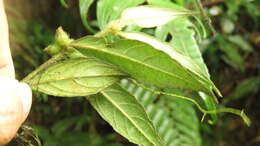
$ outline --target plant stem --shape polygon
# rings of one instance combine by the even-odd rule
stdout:
[[[191,98],[175,94],[169,93],[164,92],[155,90],[147,87],[135,81],[128,79],[128,81],[136,85],[137,86],[149,91],[153,92],[155,94],[159,94],[164,95],[171,96],[182,99],[192,102],[202,113],[204,113],[202,120],[205,116],[209,114],[224,113],[231,113],[240,116],[249,127],[251,123],[251,121],[250,120],[244,112],[243,110],[239,110],[231,108],[223,108],[215,110],[213,110],[209,111],[201,107],[197,101]]]
[[[211,20],[203,8],[203,6],[201,2],[201,0],[195,0],[196,4],[200,11],[201,15],[206,22],[212,32],[214,37],[217,35],[217,34],[211,22]]]
[[[226,0],[213,0],[215,1],[210,1],[202,2],[202,5],[203,7],[215,5],[228,1]],[[187,7],[189,8],[187,9],[192,9],[196,6],[192,5]]]

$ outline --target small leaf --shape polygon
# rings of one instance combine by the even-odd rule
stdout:
[[[240,84],[234,89],[234,92],[233,90],[230,96],[228,97],[231,97],[226,99],[228,100],[236,100],[241,98],[250,93],[257,93],[257,92],[260,88],[260,77],[258,76],[254,76],[256,77],[251,77],[244,80],[238,83]]]
[[[81,20],[85,28],[92,33],[96,33],[96,32],[89,24],[87,19],[88,13],[89,8],[94,1],[95,0],[80,0],[79,2],[80,14]]]
[[[245,71],[245,61],[244,59],[240,54],[236,47],[232,44],[231,44],[227,41],[227,37],[224,35],[218,35],[216,38],[217,42],[218,41],[220,49],[224,52],[224,54],[226,55],[222,56],[222,58],[226,63],[230,65],[236,69],[238,69],[242,71]]]
[[[135,98],[122,88],[118,85],[114,85],[97,94],[91,96],[87,98],[94,107],[103,118],[105,120],[114,128],[114,130],[121,134],[122,136],[126,137],[129,141],[139,145],[146,146],[163,146],[161,139],[158,135],[152,123],[149,119],[144,109]]]
[[[111,65],[105,63],[98,60],[94,58],[77,58],[75,59],[70,59],[53,64],[49,66],[43,71],[32,78],[27,82],[33,90],[37,90],[50,95],[68,97],[81,96],[85,96],[97,93],[118,81],[122,77],[126,75],[121,72],[116,68]]]
[[[148,84],[152,84],[158,87],[163,88],[186,88],[198,91],[203,91],[211,94],[211,88],[214,84],[208,80],[197,75],[187,67],[182,65],[187,62],[188,66],[192,64],[181,54],[174,54],[177,58],[171,57],[167,54],[157,48],[155,48],[149,44],[138,41],[132,40],[120,40],[114,43],[107,46],[103,38],[90,37],[86,37],[75,41],[70,44],[71,47],[75,47],[78,51],[84,55],[97,57],[115,65],[121,69],[125,72],[129,74],[134,78],[140,81]],[[180,58],[180,60],[176,60]]]
[[[122,12],[120,20],[121,22],[122,23],[126,25],[137,25],[144,28],[149,28],[153,27],[160,26],[169,22],[177,18],[187,16],[192,15],[192,12],[187,10],[178,10],[170,8],[160,7],[145,5],[147,6],[140,6],[126,9]]]
[[[229,41],[235,44],[240,47],[240,49],[244,51],[245,52],[252,52],[253,50],[252,46],[245,40],[239,35],[232,35],[234,36],[229,36],[228,39]]]
[[[216,109],[216,105],[213,100],[212,97],[202,92],[198,92],[198,93],[203,100],[206,107],[209,111],[215,111]],[[216,122],[217,121],[217,117],[216,113],[214,114],[210,114],[213,121],[212,122],[211,120],[212,124]]]

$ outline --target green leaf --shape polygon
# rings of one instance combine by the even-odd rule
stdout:
[[[160,40],[165,41],[170,35],[170,39],[169,42],[171,46],[187,56],[189,56],[192,60],[200,69],[206,76],[208,78],[210,78],[207,67],[203,60],[198,44],[195,38],[195,29],[191,28],[196,28],[188,18],[178,18],[162,26],[156,28],[155,33],[155,37],[159,38]],[[160,6],[176,8],[183,9],[183,8],[171,2],[167,1],[163,1],[158,2],[158,0],[149,0],[148,2],[151,4]],[[203,97],[208,97],[206,98],[202,98],[208,110],[215,110],[215,104],[214,100],[210,99],[213,98],[206,95]],[[216,114],[211,114],[213,121],[216,121]]]
[[[36,75],[27,82],[32,89],[37,90],[50,95],[66,97],[85,96],[97,93],[118,81],[122,77],[126,75],[113,66],[105,63],[94,58],[77,58],[75,59],[70,59],[56,63],[50,65],[42,72]]]
[[[152,46],[156,49],[162,51],[170,56],[170,57],[184,68],[186,72],[190,72],[189,73],[194,79],[200,81],[198,82],[203,82],[202,85],[203,83],[207,89],[206,85],[207,87],[208,85],[208,89],[207,93],[209,93],[214,96],[214,93],[210,90],[213,89],[220,97],[221,95],[221,94],[210,79],[207,73],[203,72],[199,67],[190,57],[183,54],[177,49],[176,49],[168,44],[168,43],[161,41],[144,33],[132,32],[118,32],[119,35],[129,39],[136,40],[149,44]]]
[[[187,10],[177,10],[172,8],[168,8],[155,6],[146,5],[144,6],[140,6],[126,9],[122,12],[120,20],[124,25],[136,25],[145,28],[150,28],[158,26],[160,26],[177,18],[186,16],[191,15],[192,15],[192,12]]]
[[[164,141],[166,145],[174,146],[185,145],[201,145],[201,140],[199,128],[199,121],[197,117],[196,112],[193,106],[187,101],[168,96],[161,97],[161,95],[157,95],[150,91],[148,91],[131,83],[128,81],[123,79],[121,82],[122,87],[126,89],[130,93],[135,96],[138,101],[142,103],[145,108],[148,115],[152,121],[159,135]],[[172,92],[172,90],[167,90],[167,92]],[[180,93],[183,94],[183,92]]]
[[[175,49],[188,56],[199,66],[202,72],[209,77],[208,69],[207,68],[204,62],[195,37],[195,31],[191,28],[196,28],[188,18],[178,18],[162,26],[156,28],[155,33],[155,37],[156,37],[163,41],[167,41],[166,40],[169,35],[171,36],[170,42],[169,40],[171,46]],[[159,0],[148,0],[148,3],[153,5],[166,7],[169,8],[176,9],[185,10],[184,8],[169,1]]]
[[[195,32],[192,28],[196,27],[186,18],[179,18],[163,26],[156,29],[155,36],[165,41],[168,35],[170,34],[171,38],[170,42],[169,40],[170,45],[177,49],[184,54],[190,57],[197,65],[203,73],[209,77],[209,75],[207,67],[203,60],[199,47],[195,38]],[[163,32],[164,33],[163,35],[159,35]]]
[[[232,92],[229,99],[228,97],[227,100],[234,100],[239,99],[250,93],[254,93],[255,91],[255,94],[258,89],[259,91],[260,83],[260,77],[258,76],[254,76],[256,77],[251,77],[244,80],[240,82],[239,83],[239,84]]]
[[[171,135],[173,140],[169,143],[167,144],[174,146],[185,145],[196,146],[200,146],[201,144],[200,129],[200,122],[198,118],[195,110],[191,103],[185,100],[171,97],[172,96],[163,96],[162,98],[166,99],[165,100],[163,105],[168,107],[170,111],[169,115],[173,120],[174,121],[173,126],[175,131],[172,131],[172,135]],[[174,93],[176,92],[172,90],[168,90],[166,92],[170,93]]]
[[[240,47],[240,49],[244,51],[245,52],[252,52],[253,50],[252,46],[245,40],[239,35],[232,35],[234,36],[229,36],[228,39],[229,41],[235,44]]]
[[[87,97],[90,102],[98,112],[114,129],[116,131],[129,140],[129,141],[139,145],[146,146],[161,146],[165,145],[161,142],[161,138],[158,135],[152,123],[149,119],[144,109],[135,98],[122,88],[118,85],[114,85],[105,89],[98,94]]]
[[[157,6],[161,6],[171,8],[178,10],[185,10],[185,8],[172,2],[171,0],[147,0],[148,4]]]
[[[100,29],[102,29],[103,30],[109,22],[116,19],[120,17],[120,15],[124,9],[135,6],[141,4],[145,2],[145,0],[99,0],[97,3],[97,18]]]
[[[203,100],[206,107],[209,111],[213,111],[217,109],[216,106],[216,105],[213,100],[211,96],[209,96],[203,92],[198,92],[198,93]],[[217,119],[217,114],[210,114],[212,119],[212,121],[209,121],[211,124],[216,123]]]
[[[157,48],[156,49],[152,46],[142,42],[133,40],[127,40],[123,39],[116,42],[107,46],[105,44],[107,43],[101,38],[90,37],[86,37],[75,41],[70,44],[70,46],[74,47],[80,52],[84,55],[94,56],[109,62],[115,65],[121,69],[125,72],[129,74],[134,78],[142,82],[155,85],[155,86],[163,88],[185,88],[192,89],[198,91],[203,91],[211,94],[211,84],[209,84],[209,81],[196,75],[185,66],[182,65],[186,63],[189,65],[192,65],[183,55],[175,53],[174,55],[179,58],[174,59],[162,51]]]
[[[86,29],[92,33],[96,33],[96,32],[89,24],[87,19],[88,13],[89,8],[94,1],[95,0],[81,0],[79,1],[80,15],[81,19],[83,24]]]
[[[238,69],[242,71],[246,70],[245,69],[245,61],[243,57],[241,56],[236,47],[235,47],[227,41],[227,37],[224,35],[218,35],[216,38],[217,42],[218,41],[220,49],[224,52],[224,54],[226,55],[222,56],[222,58],[226,63],[230,65],[236,69]]]

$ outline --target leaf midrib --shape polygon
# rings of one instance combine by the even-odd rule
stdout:
[[[133,59],[127,56],[122,55],[118,53],[112,52],[107,51],[101,48],[97,48],[93,46],[89,46],[85,45],[84,46],[74,43],[75,44],[70,44],[70,46],[74,47],[78,47],[82,48],[82,47],[86,49],[91,49],[97,51],[101,51],[108,54],[115,56],[120,56],[118,57],[124,58],[130,60],[139,64],[142,64],[147,67],[169,75],[184,81],[189,84],[193,84],[195,87],[196,85],[190,82],[189,82],[184,78],[182,78],[174,74],[172,74],[166,71],[164,71],[159,68],[152,66],[148,64],[143,63],[140,61],[136,59]],[[205,89],[205,88],[203,85],[202,87]]]
[[[150,141],[150,138],[146,136],[145,132],[143,131],[142,130],[138,125],[138,124],[135,123],[131,118],[132,117],[127,116],[129,115],[125,113],[124,110],[121,109],[119,105],[115,104],[117,103],[113,101],[108,94],[105,93],[105,91],[101,91],[101,92],[104,96],[105,97],[106,97],[108,101],[112,104],[124,115],[125,115],[125,116],[135,127],[148,141],[148,143],[149,141],[152,145],[157,146],[151,139]]]
[[[116,74],[101,74],[93,75],[79,76],[75,76],[66,78],[56,79],[52,79],[45,81],[40,81],[39,83],[31,84],[29,85],[44,84],[45,84],[53,82],[57,82],[66,80],[70,80],[82,78],[88,78],[103,77],[115,77],[117,76],[122,77],[127,75],[122,74],[118,74],[114,73]]]

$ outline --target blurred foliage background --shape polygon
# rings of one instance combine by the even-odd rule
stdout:
[[[169,117],[175,117],[173,130],[178,131],[173,140],[185,141],[185,133],[190,127],[184,124],[185,120],[185,115],[189,111],[189,116],[194,118],[198,133],[188,136],[189,139],[193,138],[196,142],[187,145],[195,146],[199,145],[208,146],[260,146],[260,99],[259,95],[260,79],[260,14],[260,1],[254,0],[205,0],[201,2],[210,17],[217,33],[216,37],[212,35],[200,42],[200,48],[213,80],[222,92],[224,97],[221,101],[220,105],[244,109],[252,120],[252,125],[248,128],[238,117],[231,115],[221,114],[217,123],[212,126],[206,122],[200,123],[200,114],[190,106],[177,101],[173,104],[166,105],[175,107],[167,113]],[[47,96],[37,92],[34,92],[33,104],[31,112],[25,124],[33,128],[33,131],[27,128],[22,128],[18,135],[9,145],[37,145],[37,139],[40,139],[44,146],[130,146],[126,139],[115,133],[111,127],[104,121],[99,116],[90,106],[86,101],[80,98],[68,99]],[[16,70],[17,79],[21,79],[50,57],[42,51],[47,45],[53,42],[55,29],[61,26],[70,34],[72,38],[78,38],[91,33],[86,30],[81,21],[79,11],[79,2],[76,0],[67,0],[69,8],[63,7],[59,0],[15,0],[9,1],[5,0],[9,23],[11,47]],[[197,9],[193,0],[171,0],[174,2],[189,9]],[[91,7],[87,19],[95,26],[95,15],[95,4]],[[128,85],[124,85],[130,92],[134,92]],[[37,133],[39,138],[35,138],[33,133]],[[188,109],[185,114],[181,109]],[[180,141],[179,146],[185,146]],[[165,105],[169,102],[159,104]]]

